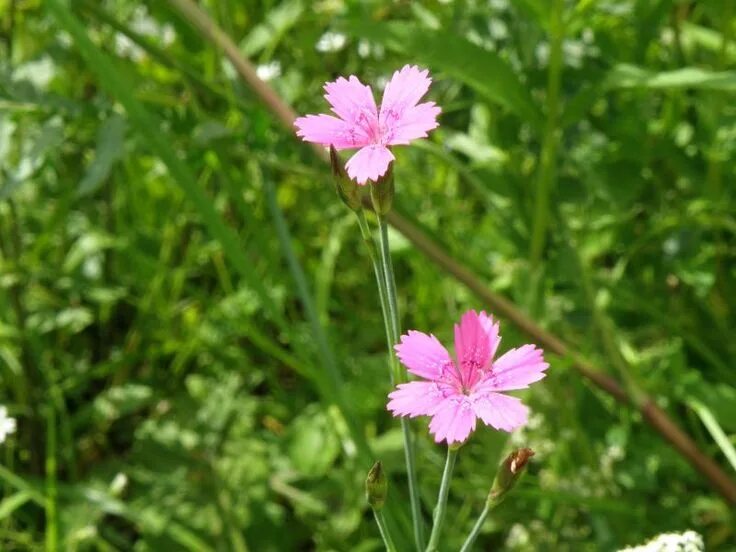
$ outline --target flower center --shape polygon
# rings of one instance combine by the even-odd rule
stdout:
[[[381,137],[381,144],[387,144],[393,139],[395,132],[395,125],[400,116],[399,111],[390,107],[388,110],[380,112],[380,126],[379,130]]]
[[[361,108],[355,120],[355,124],[361,128],[366,134],[370,142],[376,144],[382,143],[381,140],[381,134],[376,117],[365,108]]]

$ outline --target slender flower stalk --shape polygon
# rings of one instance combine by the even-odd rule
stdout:
[[[514,451],[508,456],[500,466],[482,511],[460,550],[460,552],[470,552],[471,549],[490,511],[500,504],[515,485],[517,481],[523,472],[529,460],[535,454],[532,450],[527,448],[523,448]]]
[[[392,331],[389,325],[390,323],[387,300],[388,294],[386,287],[386,282],[382,272],[381,266],[378,260],[378,255],[374,241],[364,212],[360,209],[356,214],[362,237],[370,258],[379,292],[379,298],[381,307],[382,317],[389,351],[391,351],[393,344],[391,340]],[[395,384],[395,380],[398,369],[396,366],[398,363],[392,358],[389,364],[389,372],[391,384]]]
[[[373,509],[374,517],[377,524],[387,552],[398,552],[389,532],[388,527],[385,521],[383,510],[379,510]]]
[[[400,326],[398,314],[397,295],[393,267],[390,252],[388,230],[388,226],[385,217],[379,214],[378,216],[379,232],[380,257],[384,272],[384,277],[386,282],[388,303],[389,311],[393,326],[393,330],[392,341],[394,346],[399,343],[400,335]],[[401,381],[401,376],[397,380]]]
[[[372,264],[377,284],[389,355],[389,368],[391,385],[396,385],[405,379],[397,358],[393,351],[394,346],[398,343],[400,331],[395,284],[391,262],[387,228],[385,218],[378,213],[379,224],[383,229],[380,233],[378,252],[363,210],[359,209],[355,211],[362,237]],[[414,539],[418,551],[423,550],[425,541],[415,462],[414,444],[408,420],[402,418],[401,423],[411,505]],[[380,531],[385,531],[381,526],[382,520],[376,518]],[[389,185],[393,186],[393,182],[383,181],[378,185]],[[390,173],[388,179],[393,179]]]
[[[461,548],[459,552],[470,552],[475,541],[490,511],[499,503],[486,500],[484,507],[481,513]]]
[[[391,350],[400,340],[400,325],[396,294],[396,289],[390,254],[390,250],[386,220],[382,215],[377,213],[379,228],[379,254],[376,272],[378,279],[379,293],[385,293],[386,315],[386,321],[387,339],[390,345],[389,357],[391,365],[392,381],[395,385],[403,380],[404,376],[395,354]],[[404,451],[409,489],[415,543],[418,550],[422,550],[424,546],[424,528],[421,511],[421,507],[417,477],[413,438],[408,420],[402,417],[401,425],[404,444]]]
[[[439,540],[446,512],[447,499],[451,480],[455,462],[459,448],[458,446],[450,445],[448,447],[447,456],[442,478],[438,497],[433,516],[433,525],[429,542],[425,552],[436,552],[439,548]]]
[[[299,137],[306,141],[330,147],[330,158],[339,196],[357,215],[364,240],[368,247],[377,280],[389,349],[392,383],[397,384],[406,380],[392,350],[399,343],[400,327],[394,278],[390,255],[387,224],[384,215],[390,211],[393,194],[392,162],[395,158],[389,147],[408,144],[415,139],[426,137],[427,133],[438,126],[437,117],[442,110],[432,102],[419,103],[431,84],[428,71],[408,64],[394,73],[385,88],[380,106],[376,105],[372,90],[353,75],[324,84],[325,96],[334,115],[322,114],[299,117],[294,122]],[[416,474],[412,437],[408,420],[401,419],[407,468],[415,542],[419,552],[424,548],[423,526]],[[379,225],[380,247],[378,257],[371,245],[370,235],[359,205],[360,194],[352,181],[361,186],[373,181],[371,193]],[[343,168],[338,161],[337,150],[358,149]]]
[[[373,511],[375,519],[385,547],[388,552],[396,552],[397,550],[392,538],[384,517],[383,510],[387,495],[388,486],[388,482],[383,470],[381,462],[377,461],[370,470],[366,479],[365,485],[366,491],[366,499]]]

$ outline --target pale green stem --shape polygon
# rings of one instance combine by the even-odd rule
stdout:
[[[392,539],[387,525],[384,518],[382,510],[373,509],[374,516],[377,524],[386,549],[389,552],[397,552],[396,547]]]
[[[469,552],[478,535],[483,524],[487,516],[491,509],[490,502],[486,501],[484,508],[481,513],[474,526],[461,548],[459,552]]]
[[[376,248],[365,214],[361,209],[355,212],[357,217],[362,237],[367,249],[373,267],[374,273],[379,290],[379,295],[384,326],[389,354],[393,358],[392,349],[393,345],[392,340],[392,332],[390,324],[387,300],[388,296],[386,285],[386,281],[383,275],[382,268],[378,260]],[[389,362],[389,370],[390,380],[393,385],[397,383],[394,367],[394,361]]]
[[[466,539],[459,552],[470,552],[471,548],[480,532],[482,526],[491,510],[495,508],[501,501],[489,497],[486,501],[484,507],[470,533]]]
[[[434,512],[433,519],[433,526],[426,552],[435,552],[439,550],[439,540],[446,512],[447,499],[451,480],[458,449],[448,445],[448,450],[437,502]]]
[[[380,258],[383,267],[385,280],[388,293],[387,297],[390,316],[390,320],[392,325],[394,345],[399,342],[400,326],[397,302],[397,294],[393,266],[390,253],[388,230],[388,225],[383,215],[378,215],[379,229]],[[402,379],[400,376],[397,381]]]
[[[417,550],[421,551],[423,549],[425,540],[424,533],[424,527],[421,510],[418,483],[416,473],[416,466],[414,454],[414,444],[409,422],[406,418],[402,417],[400,421],[403,436],[405,460],[409,487],[414,535]]]
[[[400,326],[396,295],[396,289],[391,260],[387,224],[383,215],[377,214],[379,229],[379,250],[380,254],[376,260],[372,254],[380,295],[386,295],[382,299],[387,340],[389,347],[389,355],[393,384],[399,383],[406,380],[393,350],[394,345],[399,342]],[[416,471],[414,447],[409,421],[402,417],[400,421],[404,444],[404,451],[410,498],[414,537],[417,550],[421,551],[424,547],[424,530]]]

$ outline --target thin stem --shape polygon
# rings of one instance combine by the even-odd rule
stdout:
[[[379,238],[381,262],[383,266],[384,276],[388,293],[388,305],[393,334],[393,343],[395,344],[399,342],[400,326],[397,302],[397,294],[392,262],[390,252],[388,229],[388,225],[385,218],[381,214],[377,215],[379,224]],[[403,373],[399,372],[396,379],[400,382],[403,378]]]
[[[423,550],[425,540],[424,531],[424,524],[421,511],[418,482],[416,474],[416,466],[414,450],[414,442],[408,419],[402,417],[400,421],[404,444],[404,451],[410,497],[414,535],[416,545],[418,550]]]
[[[382,215],[377,214],[379,229],[379,243],[380,257],[375,269],[379,284],[379,293],[386,293],[385,299],[387,314],[386,328],[393,384],[406,380],[393,351],[393,346],[399,342],[400,326],[393,269],[391,261],[387,221]],[[402,417],[400,421],[404,444],[404,451],[410,498],[414,536],[417,549],[421,551],[424,547],[425,539],[415,461],[414,444],[408,419]],[[384,286],[380,285],[383,278]]]
[[[547,116],[543,140],[536,193],[536,200],[530,250],[530,263],[533,270],[538,266],[544,249],[549,216],[549,197],[556,178],[556,159],[558,144],[558,133],[559,103],[562,65],[562,44],[564,35],[563,14],[564,4],[563,0],[555,0],[550,21],[550,52],[547,88]]]
[[[389,353],[392,369],[392,383],[399,383],[407,381],[392,348],[400,341],[400,325],[396,295],[397,295],[389,244],[388,227],[386,220],[382,215],[377,215],[379,227],[379,245],[378,272],[380,273],[379,288],[383,287],[383,293],[385,293],[386,309],[388,314],[387,337],[389,341]]]
[[[481,528],[484,523],[486,518],[491,510],[497,505],[490,500],[486,500],[484,507],[472,529],[461,548],[459,552],[470,552],[471,548],[480,532]]]
[[[388,293],[386,287],[386,281],[384,277],[381,264],[378,262],[377,253],[374,241],[363,210],[358,210],[356,213],[362,237],[370,258],[379,290],[379,296],[381,307],[382,315],[390,360],[389,365],[389,374],[392,385],[396,384],[396,372],[394,366],[395,363],[393,359],[392,348],[394,344],[392,341],[392,330],[390,326],[388,303]]]
[[[437,503],[435,507],[433,518],[433,526],[426,552],[434,552],[438,550],[439,540],[446,512],[446,506],[450,483],[455,462],[457,455],[459,449],[449,446],[447,456],[440,487]]]
[[[46,457],[45,461],[46,481],[45,506],[46,529],[45,534],[45,549],[49,552],[55,552],[58,548],[58,527],[57,504],[57,425],[55,405],[49,403],[48,408],[46,434]]]
[[[387,525],[382,510],[373,509],[374,516],[377,524],[386,549],[389,552],[397,552],[397,549],[392,539]]]

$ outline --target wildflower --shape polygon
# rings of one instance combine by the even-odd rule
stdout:
[[[274,61],[264,64],[258,65],[256,68],[256,74],[261,80],[268,81],[272,80],[280,76],[282,71],[280,61]]]
[[[510,350],[494,361],[494,357],[500,341],[499,326],[484,312],[467,311],[455,327],[455,349],[457,362],[453,361],[445,348],[434,336],[410,330],[395,347],[398,357],[411,373],[429,381],[413,381],[399,385],[389,396],[390,400],[387,407],[395,416],[432,416],[429,429],[438,443],[444,440],[449,444],[465,441],[476,426],[476,418],[497,429],[509,432],[525,424],[528,417],[528,408],[518,399],[499,392],[521,389],[543,378],[549,365],[543,360],[543,351],[530,344]]]
[[[7,408],[4,406],[0,406],[0,444],[4,442],[9,434],[15,433],[16,429],[16,421],[14,418],[7,416]]]
[[[618,552],[703,552],[705,549],[702,537],[694,531],[689,530],[682,533],[663,533],[658,535],[653,539],[642,545],[623,548]]]
[[[297,135],[306,141],[334,147],[338,150],[354,148],[361,148],[347,162],[346,167],[348,175],[362,185],[369,180],[375,181],[385,174],[394,156],[388,146],[409,144],[411,140],[426,137],[428,132],[438,126],[436,119],[441,110],[432,102],[418,103],[428,90],[431,83],[427,70],[421,70],[417,67],[407,65],[395,72],[385,88],[380,110],[376,106],[371,88],[352,75],[346,79],[342,77],[325,84],[326,98],[337,117],[324,114],[301,117],[296,120]]]
[[[337,52],[343,48],[347,39],[346,35],[340,33],[328,31],[322,35],[315,46],[316,50],[322,53]]]

